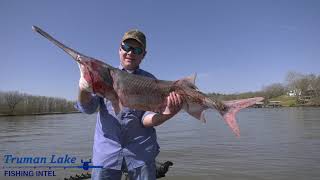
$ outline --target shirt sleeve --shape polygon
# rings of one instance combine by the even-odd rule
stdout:
[[[95,95],[92,95],[92,96],[91,100],[87,103],[83,104],[85,103],[80,103],[80,101],[77,101],[76,106],[76,107],[80,112],[88,114],[93,114],[95,112],[99,105],[99,97]]]
[[[146,111],[142,117],[141,120],[142,125],[143,123],[143,121],[146,116],[152,114],[157,114],[154,112],[150,111]]]

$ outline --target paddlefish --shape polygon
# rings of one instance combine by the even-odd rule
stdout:
[[[181,96],[183,100],[183,104],[182,108],[190,115],[199,120],[206,122],[205,110],[209,109],[217,110],[234,133],[238,136],[240,136],[240,131],[235,116],[237,112],[244,108],[251,106],[257,102],[262,101],[263,97],[257,97],[245,99],[229,101],[220,101],[208,96],[197,88],[195,84],[196,75],[191,76],[174,81],[160,80],[134,74],[123,71],[108,64],[96,59],[82,54],[66,46],[38,27],[32,25],[32,29],[36,32],[40,34],[59,47],[72,57],[75,61],[85,67],[81,70],[87,82],[91,83],[93,92],[98,95],[111,101],[116,114],[119,113],[123,107],[127,107],[133,109],[163,113],[167,104],[167,96],[173,91]]]

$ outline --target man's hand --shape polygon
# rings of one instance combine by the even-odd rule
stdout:
[[[92,83],[92,82],[88,69],[79,63],[78,62],[80,73],[79,87],[80,91],[93,92]]]
[[[183,100],[181,96],[173,91],[174,92],[170,92],[170,93],[167,97],[167,104],[165,110],[162,114],[167,115],[172,115],[172,116],[179,112],[181,109],[183,104]]]
[[[181,110],[183,103],[183,99],[180,95],[175,93],[176,92],[172,92],[168,95],[167,100],[167,104],[165,108],[165,110],[161,115],[160,113],[152,114],[147,115],[143,120],[143,125],[146,127],[152,127],[157,126],[163,123],[171,118]]]
[[[78,62],[80,73],[79,88],[78,101],[81,103],[85,104],[89,102],[92,98],[92,94],[91,94],[93,91],[92,84],[92,80],[89,73],[88,69],[84,66],[79,63]]]

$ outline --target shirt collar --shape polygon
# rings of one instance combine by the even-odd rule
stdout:
[[[118,68],[121,70],[125,71],[129,73],[135,74],[139,74],[140,70],[139,65],[138,68],[132,71],[131,70],[127,70],[123,67],[121,63],[120,64]]]

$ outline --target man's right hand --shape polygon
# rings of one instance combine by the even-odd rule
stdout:
[[[93,89],[92,86],[92,81],[91,77],[87,68],[79,63],[78,62],[80,73],[79,88],[78,101],[85,104],[89,102],[92,98]]]
[[[89,73],[90,73],[86,67],[79,63],[78,62],[80,73],[79,87],[80,91],[84,91],[88,92],[93,93],[92,82],[92,81],[91,77]]]

